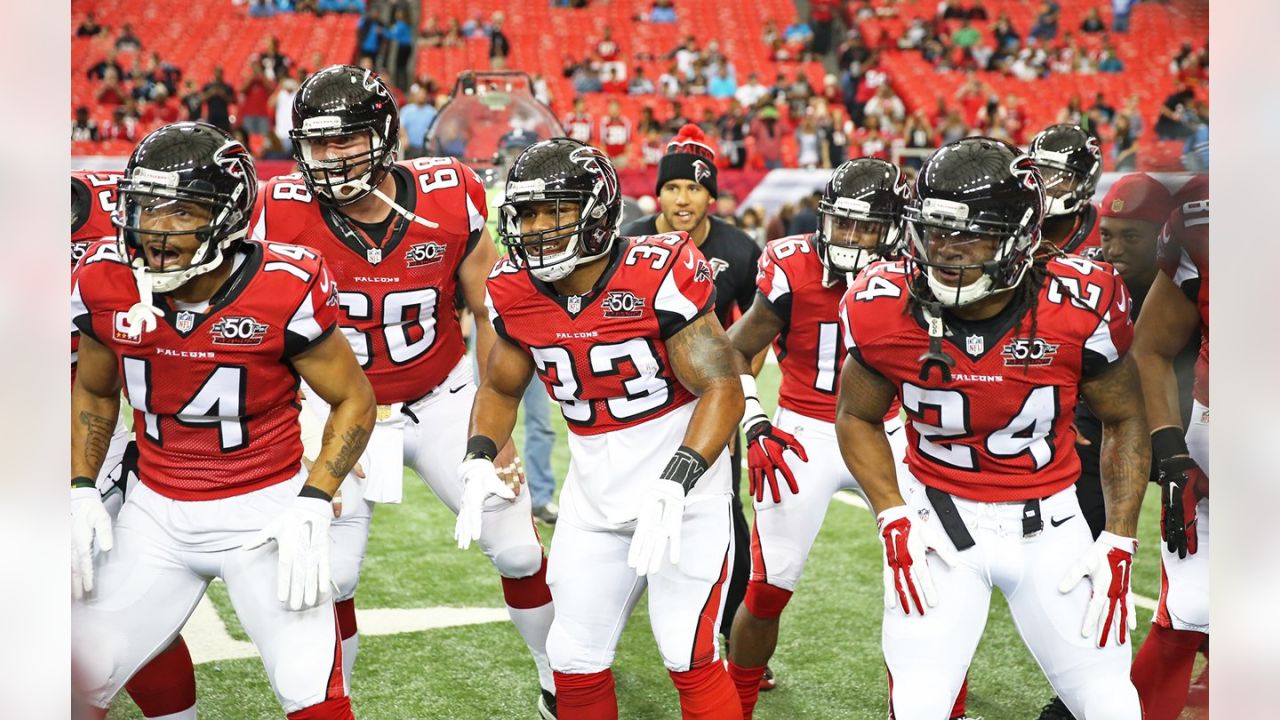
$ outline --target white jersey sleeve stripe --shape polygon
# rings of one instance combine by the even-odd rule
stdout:
[[[88,314],[89,312],[82,299],[78,281],[78,279],[73,287],[70,299],[71,319],[71,331],[76,333],[77,329],[76,320]]]
[[[476,207],[469,194],[465,195],[469,221],[469,230],[473,232],[483,229],[485,226],[485,219]]]
[[[773,278],[769,293],[767,296],[771,302],[777,302],[782,296],[790,294],[791,290],[788,277],[779,264],[775,262],[773,264]]]
[[[668,272],[664,278],[656,296],[654,303],[655,310],[673,313],[680,316],[686,321],[691,320],[697,315],[699,308],[681,292],[672,273]]]
[[[1180,250],[1179,264],[1173,278],[1174,283],[1181,288],[1186,282],[1199,278],[1199,272],[1195,264],[1186,250]]]
[[[323,330],[315,319],[315,312],[313,294],[309,289],[299,306],[289,321],[287,327],[288,331],[304,338],[308,341],[313,341],[321,335]]]
[[[1102,356],[1109,362],[1114,362],[1119,359],[1119,353],[1112,339],[1110,329],[1110,313],[1108,312],[1098,324],[1093,332],[1086,341],[1085,348]]]

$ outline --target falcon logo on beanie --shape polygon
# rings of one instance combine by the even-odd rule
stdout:
[[[679,133],[668,143],[665,154],[659,162],[655,195],[660,195],[662,186],[670,180],[683,179],[692,181],[704,187],[712,197],[718,197],[716,158],[716,153],[709,144],[703,132],[696,124],[688,123],[680,129]]]

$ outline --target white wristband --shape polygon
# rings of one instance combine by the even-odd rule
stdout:
[[[765,412],[757,396],[758,392],[754,376],[747,374],[741,374],[740,379],[745,400],[745,407],[741,426],[744,432],[762,421],[768,422],[768,416]]]

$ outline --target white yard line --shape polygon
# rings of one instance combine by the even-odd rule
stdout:
[[[507,621],[509,616],[505,608],[432,607],[428,608],[357,608],[357,619],[361,634],[368,636],[397,634],[449,627]],[[256,657],[258,653],[252,643],[233,639],[207,595],[199,604],[182,632],[190,649],[193,661],[197,664],[232,659]]]
[[[846,505],[865,510],[870,511],[870,509],[861,496],[849,491],[839,491],[832,497],[837,501]],[[1158,604],[1157,600],[1135,593],[1133,594],[1134,605],[1154,613]]]

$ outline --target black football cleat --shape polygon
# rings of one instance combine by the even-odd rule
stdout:
[[[1075,720],[1074,716],[1058,696],[1054,696],[1050,702],[1043,707],[1038,720]]]
[[[556,695],[546,690],[542,690],[537,705],[540,720],[556,720],[557,716]]]
[[[769,691],[775,689],[777,685],[775,677],[770,667],[766,665],[765,670],[761,678],[760,687],[761,692]]]

